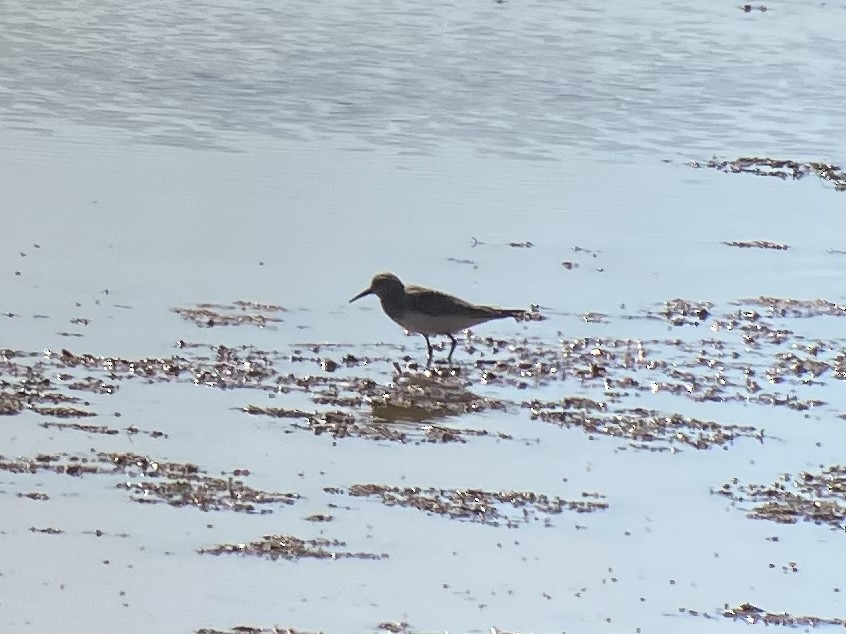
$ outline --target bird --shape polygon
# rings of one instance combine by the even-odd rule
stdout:
[[[375,294],[379,298],[383,309],[387,316],[409,332],[421,334],[426,341],[428,351],[427,366],[432,364],[433,350],[429,337],[433,335],[447,335],[451,341],[451,346],[447,361],[451,363],[453,353],[457,344],[454,333],[491,320],[511,317],[518,319],[527,313],[521,309],[506,309],[490,306],[473,304],[443,292],[424,287],[412,285],[404,285],[398,277],[391,273],[379,273],[373,277],[370,286],[350,299],[350,303],[368,295]]]

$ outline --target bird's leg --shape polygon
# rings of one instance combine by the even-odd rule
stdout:
[[[451,363],[451,358],[454,351],[456,347],[457,343],[456,339],[454,338],[452,334],[448,333],[448,337],[450,338],[451,342],[451,346],[450,351],[448,357],[448,363]]]
[[[427,362],[427,367],[431,366],[433,355],[433,349],[428,336],[424,334],[424,338],[427,344],[428,351]]]

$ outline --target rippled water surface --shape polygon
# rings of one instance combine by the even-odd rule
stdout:
[[[484,2],[470,6],[447,2],[416,4],[397,0],[372,4],[295,2],[187,5],[170,2],[5,3],[1,40],[4,119],[24,125],[46,125],[42,118],[114,127],[141,141],[195,147],[234,145],[235,133],[260,134],[279,139],[353,136],[353,145],[387,145],[403,152],[427,152],[454,139],[499,155],[560,156],[567,148],[612,154],[630,151],[691,159],[690,153],[782,152],[834,157],[842,148],[842,27],[845,19],[843,3],[779,3],[766,12],[743,13],[730,3],[683,7],[670,2],[606,3]]]
[[[747,517],[757,506],[753,483],[800,494],[824,470],[844,463],[846,195],[813,174],[794,180],[693,168],[689,163],[746,156],[843,164],[846,153],[846,2],[774,3],[745,12],[735,3],[581,2],[176,3],[132,2],[0,2],[0,545],[0,631],[190,631],[243,626],[334,632],[371,631],[406,622],[405,631],[721,632],[747,627],[724,613],[747,603],[774,614],[844,619],[844,521],[785,523]],[[456,372],[424,370],[425,342],[389,322],[373,297],[347,304],[381,270],[476,301],[537,309],[545,321],[497,321],[460,336]],[[411,497],[469,489],[595,503],[590,512],[497,502],[480,492],[456,518],[375,494],[378,487],[419,487]],[[330,540],[326,557],[271,558],[199,551],[254,542],[266,534]],[[834,476],[814,499],[846,505]],[[295,502],[257,500],[238,483],[265,494],[297,494]],[[738,248],[724,243],[757,240],[788,249]]]

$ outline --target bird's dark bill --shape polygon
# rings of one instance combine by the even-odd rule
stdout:
[[[373,293],[373,292],[372,288],[368,288],[366,289],[349,300],[349,304],[363,297]]]

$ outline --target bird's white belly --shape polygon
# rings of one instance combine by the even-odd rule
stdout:
[[[393,320],[409,332],[430,335],[454,333],[488,320],[489,319],[462,315],[429,315],[421,313],[407,312],[399,318]]]

